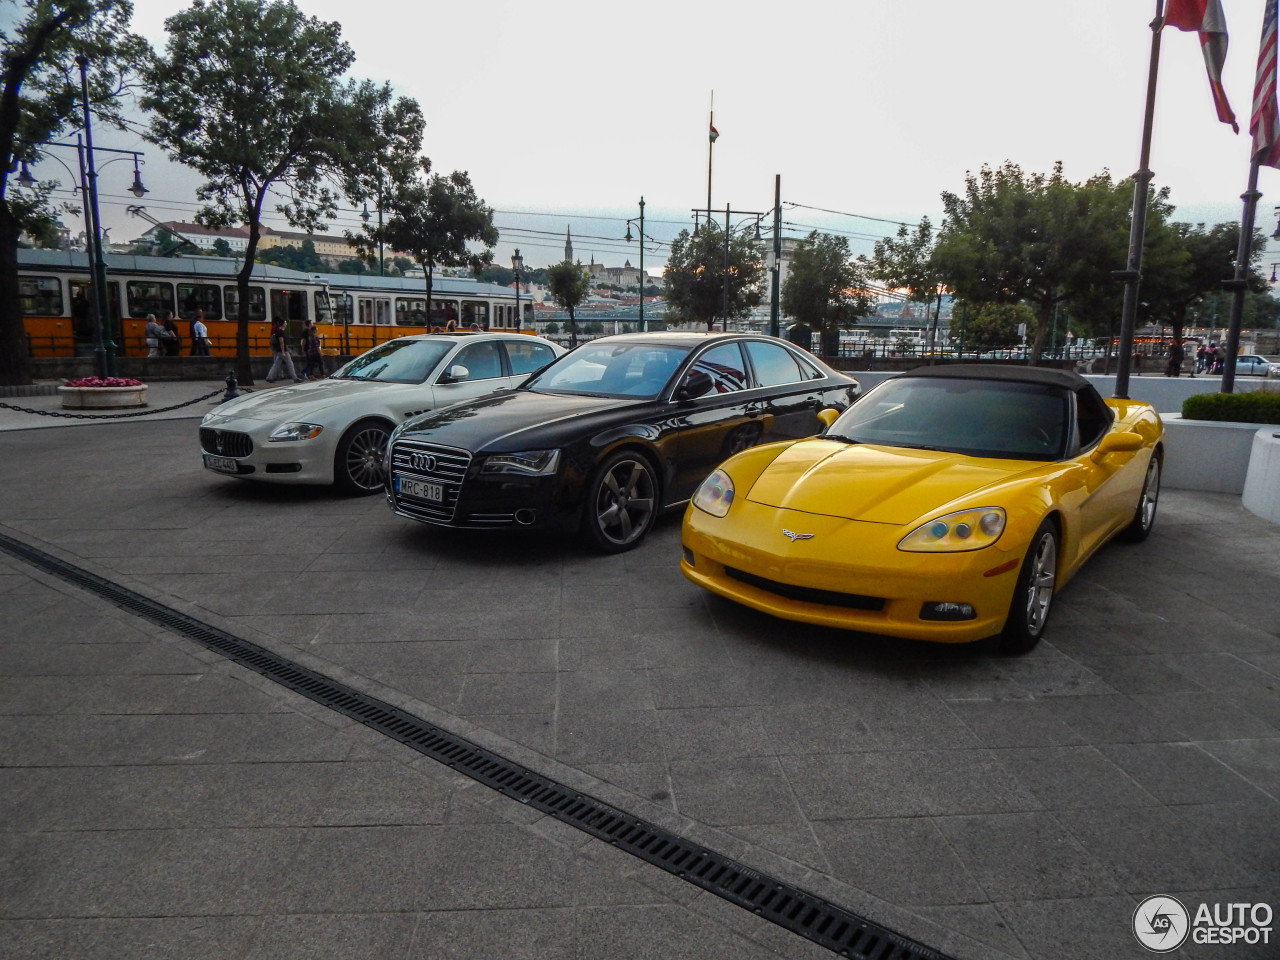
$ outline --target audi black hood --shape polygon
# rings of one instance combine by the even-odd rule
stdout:
[[[660,401],[548,393],[517,389],[497,393],[484,398],[447,407],[408,421],[396,435],[396,439],[410,439],[477,452],[508,452],[564,446],[616,423],[645,419],[673,404]]]

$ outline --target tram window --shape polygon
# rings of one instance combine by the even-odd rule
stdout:
[[[425,299],[396,298],[395,304],[396,308],[396,324],[401,325],[424,325],[426,320],[426,304]]]
[[[140,318],[152,314],[158,319],[162,318],[166,312],[175,311],[173,285],[167,282],[145,281],[127,281],[126,286],[126,298],[129,317]]]
[[[195,284],[179,283],[177,287],[178,297],[178,316],[182,319],[189,320],[194,318],[196,309],[202,309],[206,320],[222,320],[221,293],[218,287],[212,284]]]
[[[433,300],[431,312],[431,326],[447,327],[450,321],[458,324],[458,302],[454,300]]]
[[[341,320],[335,317],[336,299],[346,299],[349,307],[349,298],[332,298],[325,292],[316,291],[315,296],[315,314],[318,322],[325,323],[332,323],[336,319]]]
[[[262,287],[249,286],[248,315],[249,321],[266,321],[266,309],[265,292]],[[227,317],[231,319],[238,319],[239,314],[238,286],[225,286],[224,291]]]
[[[21,313],[30,316],[63,316],[63,297],[60,283],[57,277],[45,277],[19,276],[19,296]]]
[[[472,301],[464,301],[462,305],[462,315],[461,326],[466,329],[475,326],[483,330],[489,328],[489,306],[488,302]]]

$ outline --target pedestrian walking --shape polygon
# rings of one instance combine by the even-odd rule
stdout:
[[[202,309],[197,309],[191,322],[190,329],[192,343],[190,356],[210,356],[210,344],[207,327],[204,322]]]
[[[164,356],[175,357],[179,355],[180,349],[180,335],[177,328],[172,311],[166,311],[162,324],[162,329],[160,339]]]
[[[269,343],[273,356],[273,361],[266,378],[267,382],[274,382],[286,375],[295,382],[303,382],[297,374],[288,347],[283,321],[273,320]]]
[[[309,322],[304,333],[303,344],[304,355],[306,362],[302,375],[304,379],[320,379],[325,376],[323,360],[321,349],[321,342],[315,322]]]
[[[1216,374],[1222,374],[1227,354],[1226,349],[1224,344],[1218,343],[1214,351],[1214,356],[1212,372]]]
[[[1185,353],[1182,344],[1175,340],[1171,341],[1167,353],[1167,362],[1164,375],[1167,377],[1176,377],[1180,375]]]
[[[160,339],[164,329],[153,314],[147,314],[144,332],[144,340],[149,352],[148,357],[161,357]]]

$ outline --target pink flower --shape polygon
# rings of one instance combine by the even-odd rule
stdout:
[[[109,377],[105,378],[94,376],[65,381],[65,385],[69,387],[134,387],[143,385],[142,381],[130,378]]]

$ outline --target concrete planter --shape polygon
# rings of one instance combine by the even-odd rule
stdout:
[[[1180,414],[1161,414],[1165,429],[1164,438],[1166,451],[1162,483],[1171,488],[1240,495],[1243,491],[1259,424],[1198,420],[1184,420]]]
[[[104,387],[81,387],[59,386],[58,391],[62,400],[61,405],[63,409],[112,409],[146,407],[147,385],[141,384],[136,386]]]
[[[1245,508],[1273,523],[1280,524],[1280,426],[1269,426],[1258,430],[1253,436],[1252,450],[1242,495],[1242,502]]]

